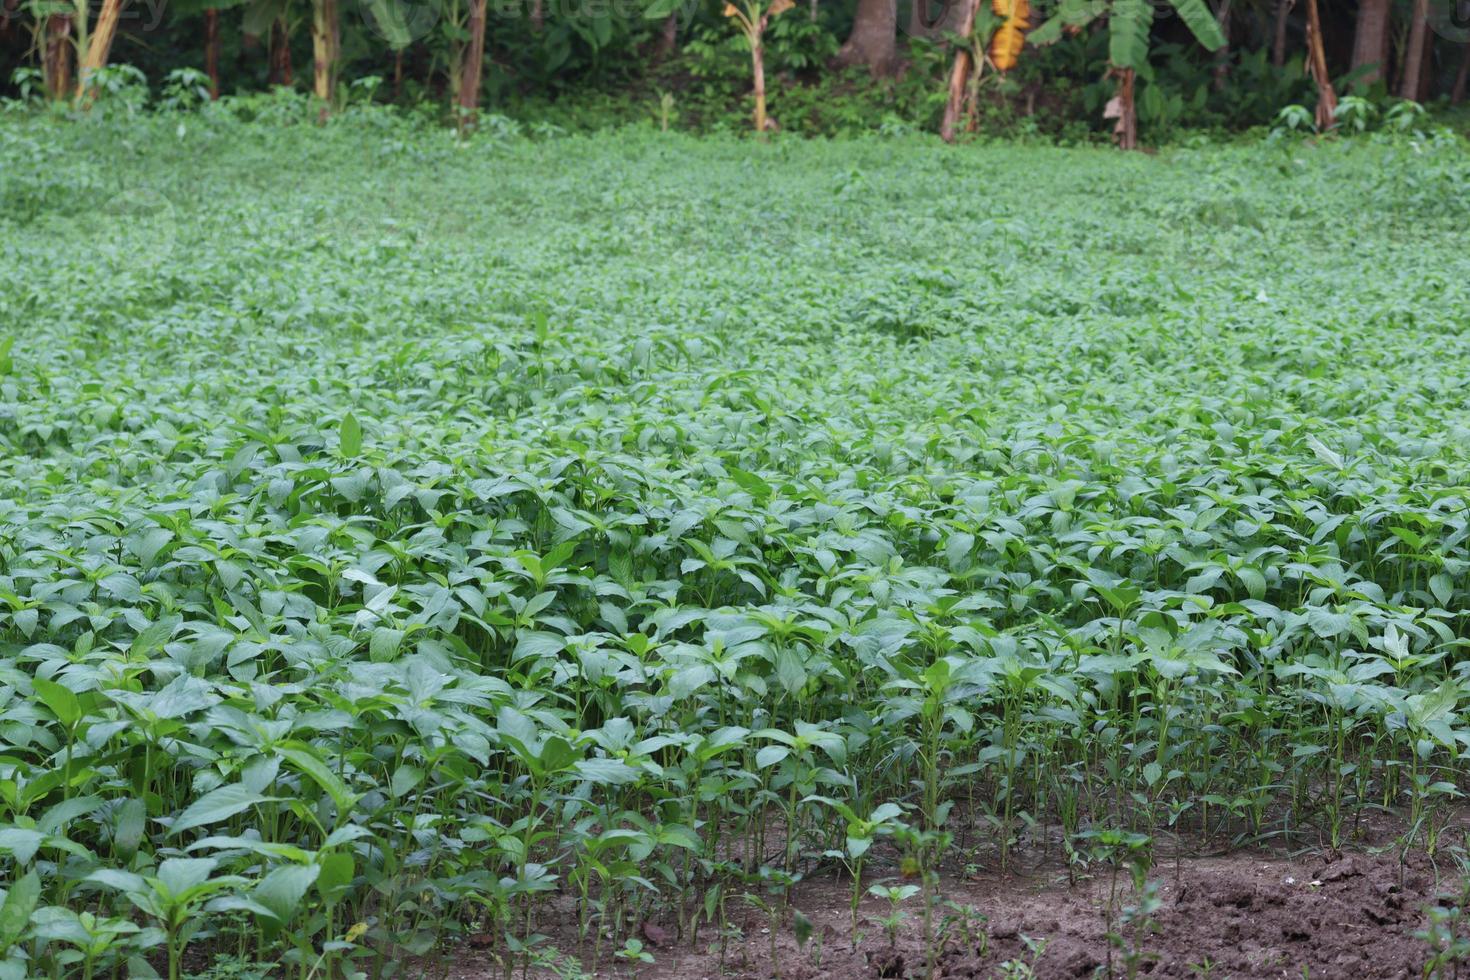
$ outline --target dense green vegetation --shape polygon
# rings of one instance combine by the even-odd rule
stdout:
[[[376,110],[355,110],[324,127],[241,124],[227,113],[8,124],[0,138],[0,467],[0,977],[89,976],[144,957],[172,976],[185,946],[290,966],[290,976],[380,975],[465,928],[490,933],[508,963],[527,956],[553,895],[573,896],[588,958],[606,963],[643,914],[668,914],[692,943],[745,890],[777,902],[784,877],[840,862],[859,873],[869,840],[884,839],[923,870],[958,861],[1000,866],[1021,837],[1073,839],[1091,829],[1336,846],[1376,807],[1400,817],[1406,846],[1433,849],[1463,776],[1470,427],[1467,423],[1470,165],[1454,137],[1410,135],[1123,155],[1104,149],[949,148],[907,140],[752,143],[653,133],[463,141]]]
[[[282,87],[312,93],[323,113],[364,98],[416,108],[446,125],[472,125],[480,111],[566,130],[599,129],[632,122],[700,132],[749,130],[758,115],[772,128],[810,135],[845,135],[906,128],[945,132],[948,138],[1039,136],[1062,142],[1166,143],[1185,131],[1233,131],[1272,124],[1289,106],[1307,106],[1321,130],[1340,123],[1335,106],[1346,95],[1370,99],[1384,112],[1395,99],[1446,109],[1464,102],[1470,75],[1470,11],[1461,0],[924,0],[576,0],[5,0],[0,3],[0,97],[48,101],[57,112],[83,109],[94,94],[140,71],[158,96],[170,85],[200,86],[216,97],[251,95]]]

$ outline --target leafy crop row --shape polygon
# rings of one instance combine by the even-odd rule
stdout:
[[[879,838],[922,861],[1006,862],[1011,849],[1105,828],[1341,844],[1379,806],[1404,814],[1406,842],[1433,848],[1463,777],[1470,419],[1465,386],[1469,256],[1456,245],[1468,172],[1457,151],[1428,145],[1212,149],[1152,159],[1038,149],[949,152],[903,143],[745,145],[625,136],[499,145],[341,126],[301,134],[248,127],[155,134],[39,124],[0,131],[0,194],[35,204],[0,216],[0,491],[0,977],[91,975],[129,960],[179,975],[189,943],[287,965],[299,977],[391,969],[457,931],[489,931],[509,965],[530,953],[554,895],[569,896],[594,958],[650,914],[668,917],[687,941],[719,927],[725,898],[838,860],[856,874]]]

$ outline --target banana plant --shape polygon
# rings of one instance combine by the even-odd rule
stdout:
[[[771,19],[794,7],[794,0],[739,0],[739,2],[728,2],[723,9],[723,15],[735,21],[751,52],[753,81],[754,109],[754,127],[757,134],[764,137],[768,127],[764,65],[764,33]]]
[[[1137,117],[1134,92],[1137,71],[1148,71],[1149,39],[1155,11],[1149,0],[1062,0],[1056,13],[1031,32],[1028,39],[1035,45],[1043,46],[1055,43],[1065,34],[1073,34],[1095,21],[1105,18],[1107,25],[1111,71],[1117,82],[1117,94],[1104,114],[1117,119],[1116,130],[1120,149],[1137,149]],[[1170,4],[1199,43],[1210,51],[1216,51],[1227,44],[1218,22],[1203,0],[1169,0]]]
[[[967,113],[973,125],[975,104],[983,68],[987,61],[1002,75],[1015,67],[1025,43],[1030,14],[1029,0],[992,0],[991,14],[983,25],[977,23],[977,16],[981,10],[981,0],[968,0],[956,35],[959,41],[950,76],[945,110],[940,131],[941,138],[948,142],[954,142],[962,106],[969,108]]]

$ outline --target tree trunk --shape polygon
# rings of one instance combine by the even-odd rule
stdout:
[[[654,50],[654,62],[662,62],[674,53],[677,43],[678,20],[676,14],[670,14],[664,20],[661,26],[659,37]]]
[[[1427,0],[1415,0],[1410,31],[1405,51],[1404,69],[1400,80],[1399,95],[1402,99],[1418,100],[1421,93],[1426,50],[1428,4]]]
[[[1230,31],[1232,0],[1222,0],[1217,15],[1217,21],[1226,40],[1226,44],[1216,52],[1213,70],[1213,86],[1217,92],[1225,89],[1229,73],[1230,63]]]
[[[313,50],[313,90],[316,97],[323,103],[323,115],[335,92],[335,77],[340,41],[337,0],[313,0],[312,34]]]
[[[1470,82],[1470,43],[1465,43],[1463,47],[1461,62],[1451,93],[1451,104],[1460,105],[1465,101],[1467,92],[1467,82]]]
[[[1438,80],[1438,73],[1435,68],[1435,37],[1436,33],[1431,27],[1424,32],[1424,38],[1420,78],[1416,100],[1420,103],[1426,103],[1432,99],[1436,93],[1436,84]]]
[[[963,116],[965,124],[965,132],[973,134],[977,132],[979,121],[978,98],[980,75],[979,71],[972,71],[966,87],[963,109]]]
[[[1121,150],[1130,151],[1137,149],[1137,119],[1135,95],[1135,70],[1131,68],[1119,69],[1119,86],[1118,90],[1119,110],[1119,120],[1117,125],[1118,143]]]
[[[270,32],[269,67],[268,84],[274,85],[293,86],[294,78],[287,21],[281,17],[272,26]]]
[[[531,24],[533,31],[539,34],[543,31],[545,22],[544,0],[533,0],[530,16]]]
[[[402,91],[404,50],[400,48],[394,51],[393,99],[396,104],[401,98]]]
[[[758,27],[756,34],[751,40],[754,97],[755,101],[754,122],[756,132],[764,139],[768,125],[767,118],[766,93],[763,52],[762,25]]]
[[[973,31],[979,0],[968,0],[958,34],[962,40],[957,49],[948,87],[948,97],[940,131],[941,138],[949,144],[954,140],[963,105],[967,83],[971,70],[971,54],[968,41]]]
[[[486,0],[470,0],[468,24],[469,40],[464,57],[457,102],[459,109],[461,126],[473,126],[477,110],[484,56],[486,25]]]
[[[255,51],[261,46],[261,38],[242,29],[240,36],[240,42],[235,54],[234,69],[237,76],[244,75]],[[268,62],[267,68],[269,76],[270,65],[268,53],[267,58]]]
[[[1318,101],[1315,114],[1315,121],[1319,130],[1326,130],[1335,125],[1337,100],[1328,71],[1317,0],[1306,0],[1308,21],[1307,30],[1308,61],[1309,73],[1316,83],[1318,91]]]
[[[1294,4],[1294,0],[1277,0],[1272,49],[1272,60],[1273,66],[1279,69],[1285,64],[1289,17],[1289,13]]]
[[[92,30],[78,79],[78,98],[85,98],[90,88],[92,75],[107,65],[111,47],[114,41],[125,0],[104,0],[96,23]]]
[[[211,99],[218,99],[220,90],[219,56],[220,52],[219,23],[218,9],[208,7],[205,11],[205,49],[204,54],[205,70],[210,80],[210,89]]]
[[[874,75],[890,74],[895,68],[897,63],[896,37],[897,25],[897,0],[858,0],[851,33],[837,54],[836,63],[844,66],[863,65]]]
[[[72,68],[73,48],[71,38],[73,22],[71,14],[53,14],[47,17],[43,53],[43,78],[49,97],[54,100],[66,99],[72,92]]]
[[[1356,70],[1372,66],[1357,76],[1364,85],[1370,85],[1385,76],[1389,47],[1389,30],[1393,0],[1361,0],[1355,29],[1353,53],[1351,67]]]

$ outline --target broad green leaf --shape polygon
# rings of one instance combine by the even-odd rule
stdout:
[[[1216,16],[1207,6],[1203,0],[1169,0],[1173,6],[1200,44],[1208,50],[1214,51],[1225,46],[1227,42]]]
[[[225,820],[255,805],[273,799],[255,792],[240,784],[229,784],[206,793],[184,809],[169,828],[169,835],[175,835],[191,829]]]
[[[264,908],[269,910],[273,917],[281,923],[287,923],[301,907],[303,898],[322,872],[322,866],[315,864],[301,865],[286,865],[275,868],[265,875],[250,892],[250,898]]]
[[[331,798],[337,809],[337,819],[341,821],[348,818],[357,799],[342,778],[332,771],[314,750],[303,742],[289,741],[276,744],[275,751],[293,767],[307,776]]]
[[[11,883],[5,893],[4,900],[0,904],[0,954],[4,953],[22,937],[39,902],[42,889],[40,878],[33,868]]]
[[[168,858],[160,863],[156,875],[158,883],[166,894],[176,899],[181,898],[193,889],[205,883],[217,866],[218,862],[209,858]]]
[[[338,851],[323,856],[320,860],[320,872],[315,881],[315,886],[323,902],[329,905],[335,905],[345,897],[356,875],[354,857],[349,853]]]
[[[354,458],[360,455],[363,447],[363,435],[360,423],[353,414],[349,413],[342,420],[339,431],[339,444],[342,455],[347,458]]]
[[[1109,18],[1109,60],[1115,67],[1139,69],[1147,64],[1149,49],[1149,34],[1153,18],[1153,8],[1148,0],[1113,0],[1111,14]]]
[[[782,745],[768,745],[759,750],[756,757],[756,767],[763,769],[777,764],[785,759],[790,753],[790,749]]]
[[[71,729],[81,720],[82,710],[78,698],[72,691],[55,682],[38,677],[31,680],[37,694],[46,705],[56,716],[63,726]]]

